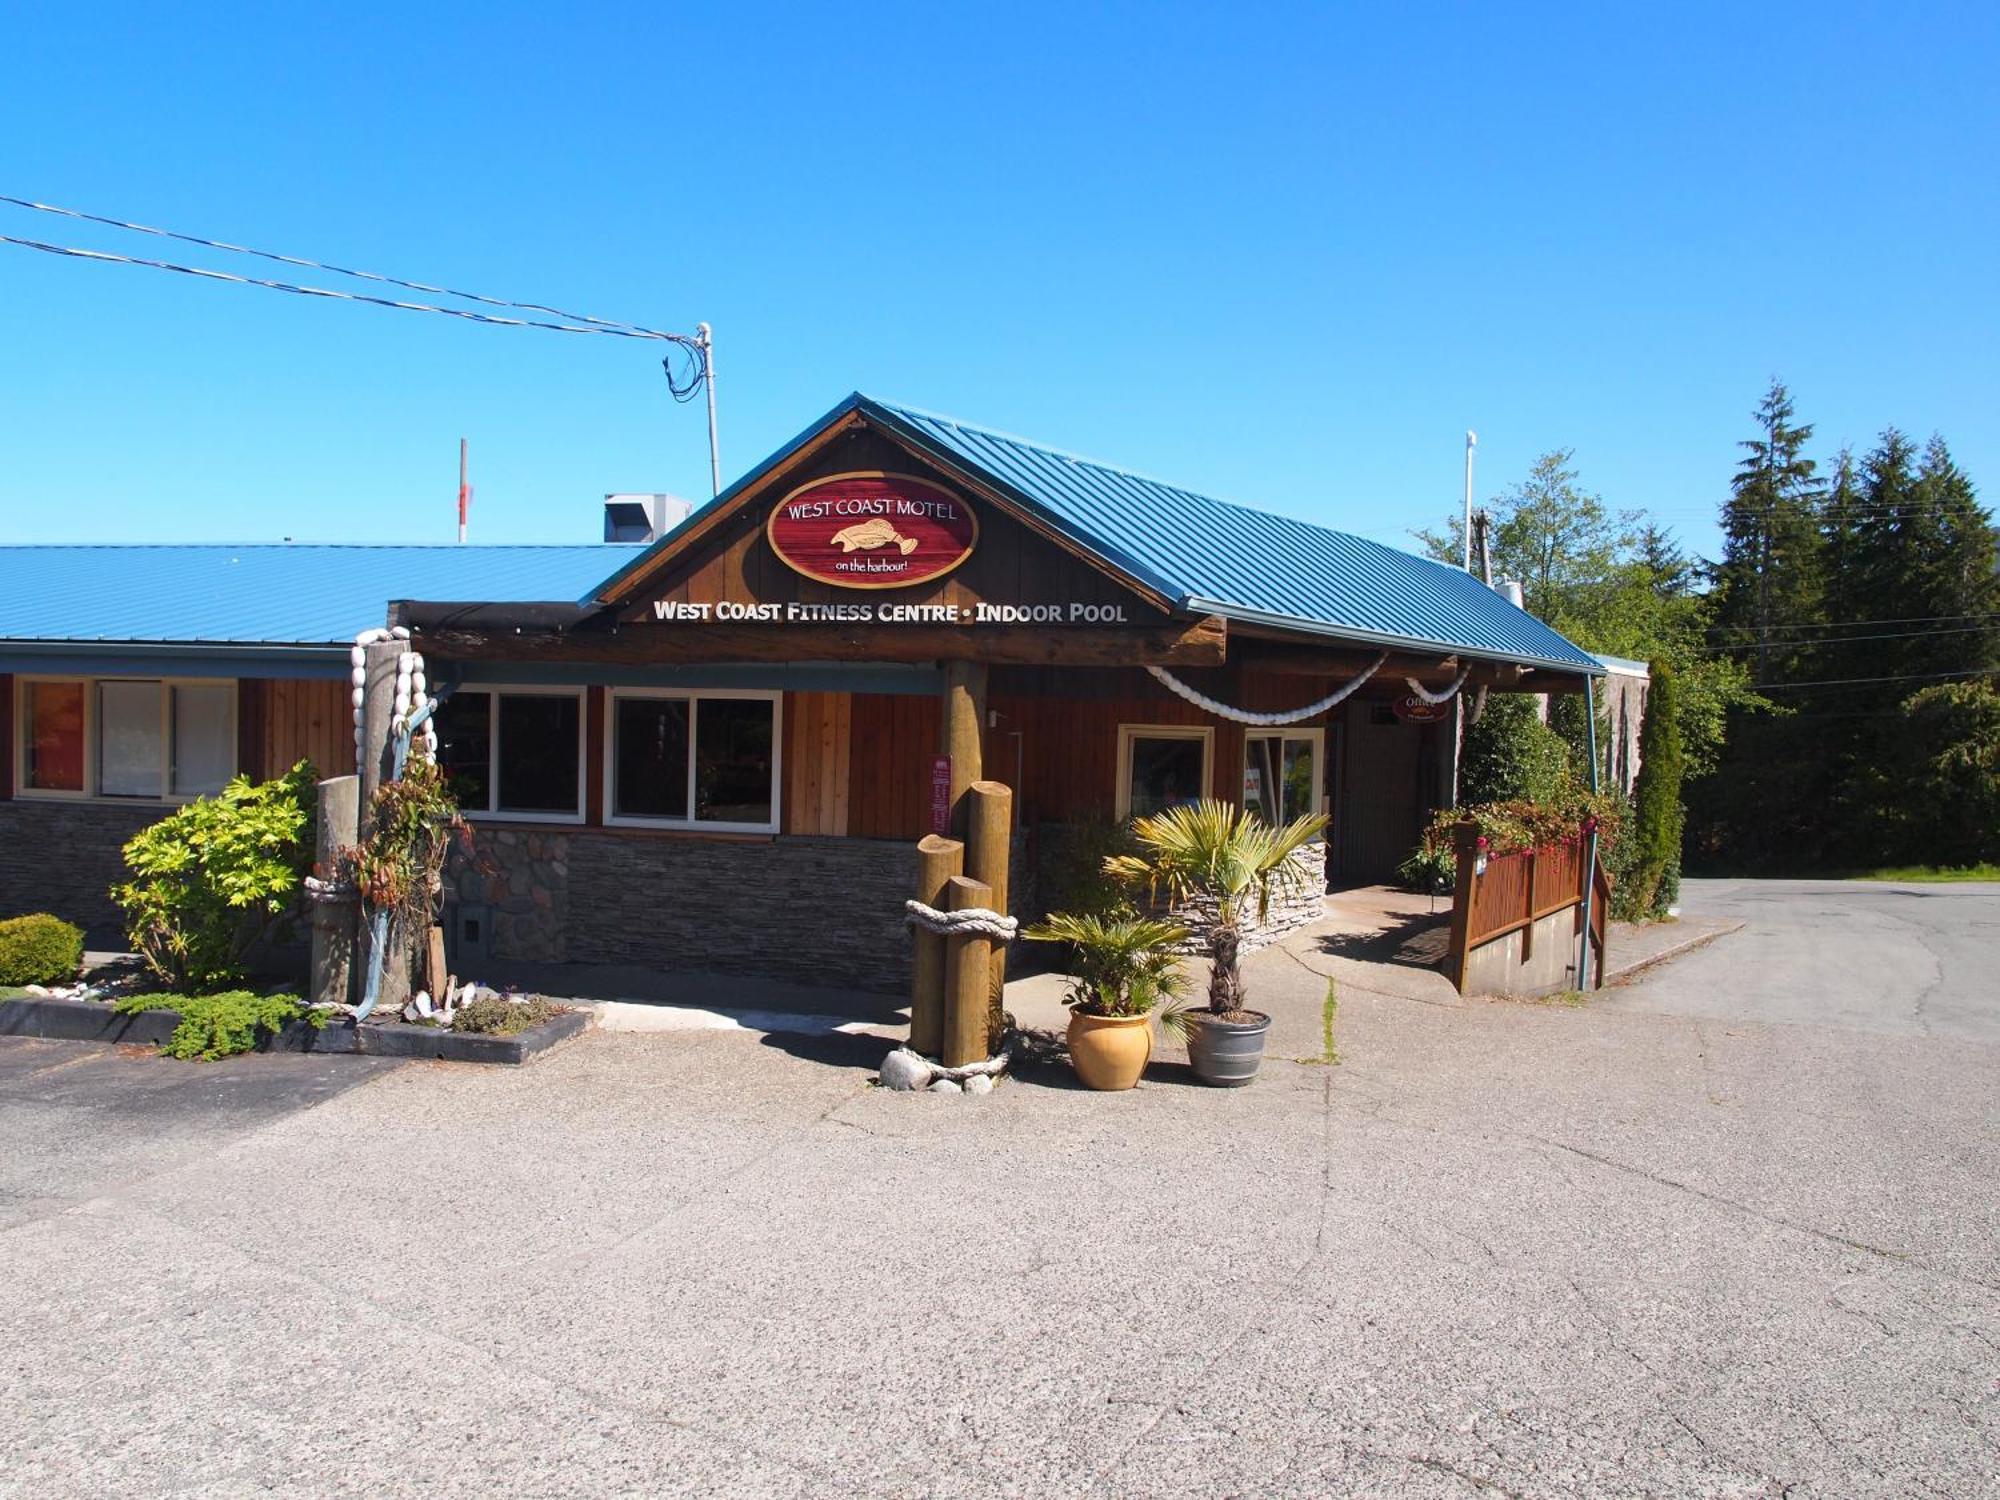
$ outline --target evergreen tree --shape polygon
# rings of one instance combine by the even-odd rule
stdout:
[[[1815,463],[1804,451],[1814,428],[1798,422],[1789,392],[1782,382],[1774,379],[1755,413],[1759,434],[1739,444],[1745,451],[1723,511],[1724,554],[1714,573],[1716,588],[1715,623],[1720,641],[1754,664],[1756,680],[1764,683],[1795,675],[1801,664],[1797,626],[1819,619],[1821,538],[1816,511],[1822,490]]]

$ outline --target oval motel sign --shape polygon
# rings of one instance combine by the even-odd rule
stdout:
[[[858,471],[823,477],[792,491],[774,507],[766,524],[767,540],[779,560],[806,577],[839,587],[873,589],[904,587],[931,581],[951,572],[970,556],[978,537],[978,522],[966,501],[957,493],[918,476],[878,471]]]

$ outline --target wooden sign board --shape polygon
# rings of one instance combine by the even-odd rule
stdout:
[[[950,822],[952,762],[948,755],[937,755],[932,758],[930,780],[930,826],[933,833],[943,834],[948,832]]]
[[[978,538],[978,521],[965,499],[942,485],[910,474],[856,470],[815,479],[788,494],[772,508],[765,531],[773,553],[790,569],[816,581],[850,589],[902,588],[929,582],[953,571],[971,555]]]

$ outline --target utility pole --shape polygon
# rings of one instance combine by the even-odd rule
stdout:
[[[1462,536],[1464,547],[1463,567],[1466,572],[1471,572],[1474,474],[1474,462],[1477,440],[1476,432],[1468,429],[1466,436],[1464,475],[1464,510]]]
[[[468,480],[468,444],[465,438],[461,436],[458,499],[458,527],[457,540],[459,545],[466,545],[469,507],[472,492]]]
[[[705,321],[697,324],[696,342],[701,354],[703,378],[706,389],[706,398],[711,464],[712,494],[719,495],[722,489],[718,438],[712,327]]]

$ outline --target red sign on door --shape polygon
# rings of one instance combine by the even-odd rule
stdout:
[[[867,471],[828,476],[794,490],[773,508],[765,529],[770,546],[782,562],[805,576],[840,587],[866,589],[905,587],[934,580],[952,571],[969,557],[978,539],[978,522],[965,499],[942,486],[912,475]]]
[[[932,758],[930,792],[931,831],[942,835],[948,831],[951,811],[951,757],[938,754]]]

